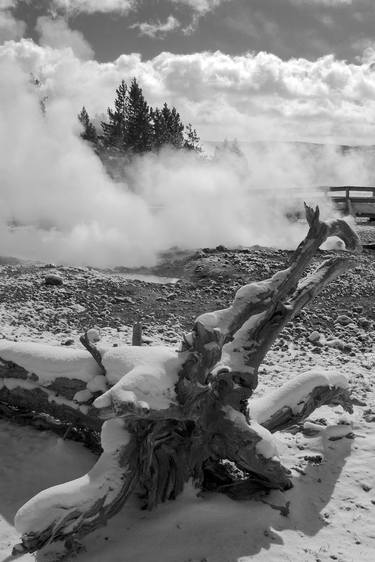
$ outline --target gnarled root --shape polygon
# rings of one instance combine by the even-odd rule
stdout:
[[[251,417],[271,432],[288,428],[304,420],[316,409],[323,405],[330,404],[340,404],[347,412],[352,413],[352,404],[346,379],[342,374],[320,370],[313,370],[298,376],[289,381],[275,391],[267,393],[264,397],[256,399],[249,399],[249,412]]]

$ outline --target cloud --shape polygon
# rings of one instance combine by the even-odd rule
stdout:
[[[136,0],[52,0],[55,7],[69,14],[86,13],[90,14],[95,13],[108,13],[113,12],[126,13],[132,9],[136,5]]]
[[[169,0],[174,4],[187,6],[193,10],[191,22],[182,29],[182,33],[187,36],[193,34],[197,30],[201,18],[217,8],[223,3],[233,1],[231,0]]]
[[[129,82],[135,75],[144,89],[146,97],[153,106],[166,102],[176,106],[185,122],[192,122],[204,139],[220,140],[226,137],[242,140],[253,140],[268,138],[299,140],[337,140],[357,144],[373,141],[375,133],[375,75],[368,58],[355,64],[336,59],[330,55],[311,61],[303,58],[283,60],[275,55],[263,52],[233,57],[219,52],[204,52],[182,55],[164,52],[149,60],[143,60],[139,54],[122,55],[113,62],[82,61],[67,51],[38,46],[31,41],[22,40],[5,45],[0,52],[10,56],[29,72],[41,77],[46,85],[48,97],[61,96],[70,104],[73,115],[85,104],[90,114],[101,113],[112,103],[114,90],[123,78]]]
[[[181,24],[173,15],[169,15],[166,21],[163,23],[159,21],[154,23],[148,22],[136,23],[130,26],[131,29],[139,29],[140,34],[148,36],[154,38],[163,38],[169,33],[179,28]]]
[[[231,1],[233,0],[169,0],[176,4],[180,4],[188,6],[200,14],[204,14],[215,9],[219,6],[225,2]]]
[[[40,45],[50,47],[57,49],[71,48],[76,57],[83,59],[88,59],[93,57],[94,53],[90,45],[80,31],[70,29],[66,20],[61,17],[52,19],[46,16],[42,16],[37,19],[36,29],[40,36]]]

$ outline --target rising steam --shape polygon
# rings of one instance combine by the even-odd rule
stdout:
[[[0,93],[0,254],[47,261],[105,266],[114,265],[149,265],[155,263],[159,252],[173,246],[192,248],[222,244],[231,246],[259,244],[293,248],[303,235],[305,226],[288,221],[287,215],[295,210],[296,202],[292,195],[280,196],[283,189],[300,189],[299,207],[304,196],[312,203],[317,199],[329,213],[330,205],[313,186],[351,183],[366,184],[371,181],[367,154],[340,155],[333,147],[315,154],[308,148],[277,144],[272,145],[249,144],[245,149],[246,159],[222,152],[215,158],[203,158],[180,152],[165,151],[158,155],[150,154],[136,159],[127,171],[128,184],[112,182],[88,145],[80,140],[78,123],[70,105],[61,100],[50,100],[46,116],[41,113],[38,96],[28,74],[12,63],[2,61],[0,72],[5,76]]]

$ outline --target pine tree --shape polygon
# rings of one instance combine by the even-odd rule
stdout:
[[[142,91],[135,78],[132,81],[127,97],[126,116],[127,116],[124,134],[124,149],[133,153],[142,153],[152,150],[152,142],[153,132],[151,120],[151,110],[143,95]]]
[[[95,127],[92,123],[87,112],[86,108],[84,106],[78,116],[78,120],[79,120],[83,128],[83,130],[80,135],[82,139],[92,143],[93,145],[97,145],[98,141],[98,136]]]
[[[202,147],[200,145],[200,139],[196,131],[192,126],[190,122],[186,127],[185,132],[184,148],[188,150],[192,150],[197,152],[201,152],[202,151]]]
[[[180,116],[175,107],[171,110],[165,102],[162,110],[158,109],[152,111],[153,131],[153,145],[155,149],[159,149],[166,144],[178,149],[183,148],[184,142],[183,132],[184,130],[184,126],[181,121]]]
[[[103,145],[107,148],[120,150],[124,148],[124,140],[127,116],[128,96],[128,87],[123,79],[116,90],[116,97],[114,103],[115,109],[107,108],[108,122],[101,122],[103,133]]]

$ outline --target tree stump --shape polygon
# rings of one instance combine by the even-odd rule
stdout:
[[[291,486],[290,473],[279,461],[272,433],[280,429],[287,429],[302,421],[322,404],[341,404],[345,410],[351,412],[351,402],[345,377],[331,373],[313,372],[298,377],[261,399],[251,399],[258,382],[258,369],[265,355],[285,325],[333,279],[355,263],[353,252],[360,248],[358,236],[343,219],[321,222],[318,209],[305,208],[309,228],[307,235],[292,257],[289,267],[264,281],[251,283],[239,289],[231,305],[225,309],[203,314],[197,318],[191,332],[185,335],[178,353],[161,346],[142,347],[134,346],[105,349],[87,333],[81,339],[86,351],[0,341],[0,402],[2,410],[41,419],[47,424],[65,423],[76,431],[101,432],[102,455],[90,472],[81,478],[43,491],[27,502],[16,514],[15,524],[22,537],[13,554],[33,552],[54,541],[65,541],[70,545],[103,524],[121,508],[135,488],[142,490],[143,507],[151,509],[161,502],[177,498],[188,479],[238,498],[248,497],[260,488],[285,490]],[[302,279],[303,274],[319,247],[330,236],[338,236],[344,241],[349,252],[324,262]]]

